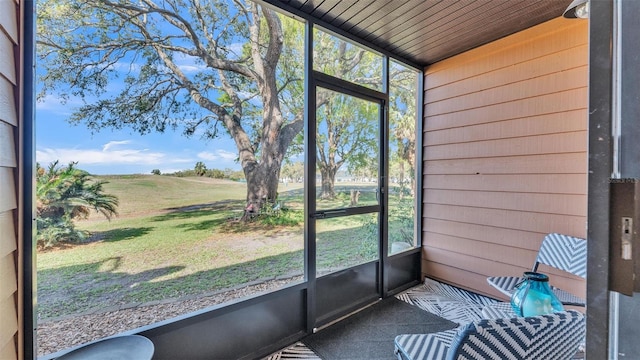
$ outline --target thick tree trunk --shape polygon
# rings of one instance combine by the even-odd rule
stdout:
[[[335,192],[335,176],[338,169],[334,169],[326,167],[322,167],[320,173],[321,171],[321,192],[320,199],[334,199],[336,195]]]
[[[227,128],[236,141],[240,159],[247,183],[247,203],[243,219],[246,220],[260,211],[263,206],[273,206],[277,200],[279,179],[282,163],[287,150],[293,139],[302,129],[304,124],[302,114],[295,117],[291,122],[286,123],[281,111],[276,78],[276,68],[281,54],[283,43],[283,35],[281,23],[276,13],[266,8],[261,8],[269,31],[269,41],[266,52],[260,46],[260,24],[259,7],[254,3],[250,8],[256,20],[250,28],[252,44],[251,51],[254,63],[255,77],[263,105],[262,126],[259,146],[255,147],[239,124],[239,120],[242,115],[240,100],[238,103],[235,121],[226,121]],[[228,90],[233,93],[233,88]]]
[[[275,100],[265,102],[263,125],[263,135],[260,147],[260,156],[258,161],[254,153],[250,154],[248,161],[243,161],[243,169],[247,183],[247,207],[245,213],[245,218],[259,211],[264,206],[273,206],[277,200],[278,196],[278,189],[281,166],[288,144],[281,135],[280,128],[282,121],[282,116]],[[281,143],[286,142],[286,147]],[[270,94],[269,90],[264,93]]]
[[[247,205],[245,213],[245,218],[249,218],[259,212],[263,206],[271,206],[277,201],[280,167],[281,163],[269,162],[257,163],[253,166],[244,169],[245,176],[247,181]]]

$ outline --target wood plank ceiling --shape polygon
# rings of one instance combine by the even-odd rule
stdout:
[[[572,0],[365,0],[265,0],[273,5],[305,14],[320,21],[342,30],[386,51],[419,66],[425,66],[560,16]]]

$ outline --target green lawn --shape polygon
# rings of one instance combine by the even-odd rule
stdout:
[[[109,221],[96,215],[78,223],[80,228],[92,231],[92,240],[87,243],[38,253],[38,312],[40,320],[130,303],[139,303],[210,292],[233,287],[256,280],[301,275],[304,267],[303,253],[302,184],[290,184],[284,189],[281,185],[280,198],[290,210],[284,211],[280,215],[301,221],[297,226],[272,226],[256,221],[247,224],[233,221],[241,214],[245,204],[245,184],[235,182],[205,178],[186,178],[138,175],[100,177],[110,182],[105,187],[105,192],[114,194],[120,199],[119,216]],[[360,216],[332,219],[318,229],[318,268],[334,269],[376,258],[377,246],[370,230],[373,216]],[[334,205],[340,204],[345,200],[339,197]]]

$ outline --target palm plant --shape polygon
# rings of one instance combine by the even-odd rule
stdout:
[[[49,165],[46,169],[36,163],[36,193],[37,227],[38,231],[37,240],[38,245],[42,247],[49,247],[62,242],[79,242],[87,238],[88,233],[74,228],[73,220],[87,218],[93,210],[103,215],[108,219],[117,214],[118,198],[112,195],[104,193],[103,186],[106,181],[93,181],[88,172],[75,168],[77,163],[73,162],[65,167],[58,167],[58,160]]]
[[[194,170],[196,175],[199,176],[203,176],[206,174],[207,170],[206,166],[203,162],[199,161],[195,164]]]

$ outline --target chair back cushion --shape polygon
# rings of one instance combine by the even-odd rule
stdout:
[[[556,233],[546,235],[538,253],[536,261],[548,265],[584,278],[586,278],[587,248],[587,241],[584,239]]]
[[[585,319],[583,314],[574,310],[531,317],[522,317],[507,319],[482,320],[471,323],[461,329],[452,342],[447,355],[447,360],[486,360],[490,359],[501,360],[525,360],[538,359],[553,360],[568,359],[576,353],[581,342],[585,335]]]

